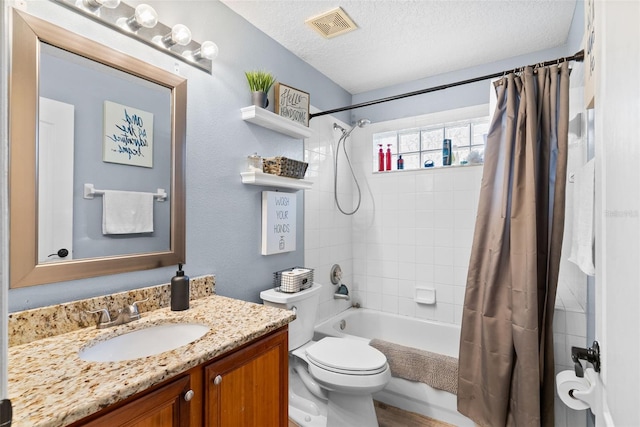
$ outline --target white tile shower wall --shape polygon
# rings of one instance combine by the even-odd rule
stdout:
[[[373,133],[476,117],[488,114],[488,106],[478,106],[460,110],[373,124],[354,136],[353,155],[358,177],[365,187],[362,212],[353,216],[353,246],[354,284],[357,300],[365,307],[407,316],[458,324],[461,320],[465,286],[482,174],[482,166],[469,166],[398,172],[372,173],[371,142]],[[417,288],[435,289],[437,303],[433,305],[426,305],[415,302]]]
[[[305,141],[305,161],[309,163],[307,177],[314,182],[312,189],[305,191],[305,241],[304,248],[305,266],[314,269],[314,281],[322,285],[317,321],[322,321],[350,307],[352,300],[333,299],[333,295],[338,288],[330,282],[330,269],[335,264],[339,264],[343,272],[342,282],[347,285],[353,298],[352,238],[351,240],[352,218],[339,212],[334,201],[334,167],[336,144],[341,133],[333,128],[334,121],[348,130],[349,126],[328,116],[319,116],[309,122],[314,134]],[[353,185],[341,146],[338,167],[338,194],[340,203],[344,210],[351,211],[355,205],[353,201]],[[351,139],[347,143],[347,151],[350,151]]]
[[[482,166],[469,166],[455,168],[370,174],[366,181],[367,189],[371,199],[366,205],[362,215],[354,216],[354,231],[353,235],[354,281],[359,301],[365,307],[403,315],[451,323],[460,323],[467,271],[479,194]],[[414,301],[417,288],[435,289],[437,301],[436,305],[423,305]]]

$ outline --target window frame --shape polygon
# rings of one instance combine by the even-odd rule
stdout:
[[[372,134],[372,146],[373,150],[372,173],[389,172],[378,170],[378,154],[381,143],[385,156],[390,144],[392,159],[391,171],[398,171],[397,166],[398,156],[403,156],[404,161],[404,171],[412,171],[445,167],[441,164],[442,159],[440,156],[440,165],[437,161],[433,167],[425,167],[424,163],[427,158],[442,152],[442,146],[433,149],[433,144],[427,145],[423,134],[441,129],[442,139],[447,138],[447,129],[467,127],[467,143],[463,145],[453,143],[453,151],[467,150],[469,152],[480,149],[483,155],[490,124],[490,115],[476,114],[463,119],[455,118],[456,110],[444,112],[449,114],[449,120],[441,120],[415,126],[398,126],[394,128],[379,131]],[[411,135],[417,133],[417,150],[404,148],[401,139],[403,135]],[[485,132],[481,134],[484,138],[481,143],[476,142],[479,134],[475,131],[477,126],[484,127]],[[407,167],[407,159],[418,157],[418,167]],[[447,167],[468,165],[458,160],[453,164]],[[410,163],[415,165],[415,161],[411,160]],[[388,144],[391,139],[395,142]]]

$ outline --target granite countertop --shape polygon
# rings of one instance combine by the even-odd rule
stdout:
[[[295,318],[294,312],[215,295],[191,301],[190,310],[173,312],[167,307],[142,314],[142,319],[127,324],[105,329],[91,327],[15,346],[9,347],[9,396],[13,405],[13,427],[64,426],[203,363],[288,324]],[[210,326],[211,330],[198,340],[174,350],[140,359],[117,362],[89,362],[81,360],[77,354],[80,349],[93,343],[127,332],[159,324],[177,322],[200,323]]]

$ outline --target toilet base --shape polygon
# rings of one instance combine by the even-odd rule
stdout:
[[[311,402],[301,397],[296,395],[289,405],[289,418],[301,427],[379,427],[372,399],[365,399],[356,396],[337,393],[330,397],[337,399],[334,401],[330,399],[327,406],[327,416],[310,409],[313,404],[309,405]],[[290,398],[294,393],[290,392]]]
[[[336,427],[351,427],[355,426],[362,427],[379,427],[376,415],[372,397],[371,395],[359,395],[347,394],[331,391],[329,393],[327,419],[327,426]]]
[[[289,382],[289,418],[301,427],[355,427],[361,427],[378,426],[372,396],[362,396],[352,395],[336,392],[329,392],[329,401],[319,399],[308,391],[295,369],[290,369]]]
[[[289,418],[299,426],[302,427],[326,427],[328,426],[326,417],[322,415],[314,415],[306,412],[292,405],[289,405]]]
[[[290,359],[289,384],[289,404],[288,408],[289,414],[289,418],[301,427],[327,427],[327,406],[326,401],[319,399],[308,390],[295,370],[294,366],[298,362],[292,356]]]

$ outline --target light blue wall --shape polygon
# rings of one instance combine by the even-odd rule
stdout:
[[[182,22],[190,26],[196,41],[213,40],[219,45],[220,54],[210,75],[183,63],[178,64],[179,73],[188,79],[187,156],[186,163],[187,245],[186,274],[193,276],[215,273],[217,294],[258,302],[259,291],[270,287],[274,271],[303,264],[303,191],[298,192],[298,217],[297,252],[267,256],[260,255],[261,235],[261,191],[269,188],[242,185],[239,174],[244,167],[247,155],[257,152],[264,156],[282,155],[296,159],[303,158],[303,142],[244,122],[240,119],[240,109],[250,104],[250,96],[243,71],[258,68],[272,71],[279,80],[311,94],[311,103],[320,110],[351,103],[351,95],[217,1],[182,1],[178,11],[167,11],[170,2],[148,1],[158,11],[161,22],[171,25]],[[9,312],[168,282],[175,272],[174,266],[157,269],[32,287],[9,291]],[[27,12],[172,72],[177,61],[164,54],[79,16],[50,1],[27,0]]]

